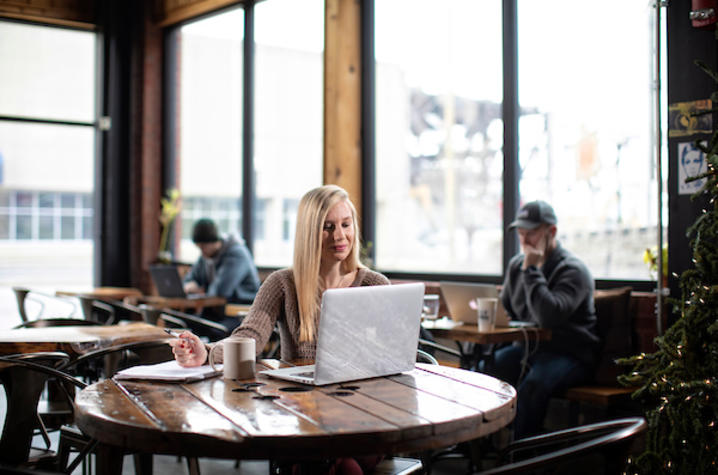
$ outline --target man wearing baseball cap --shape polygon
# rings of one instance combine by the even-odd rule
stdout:
[[[501,302],[512,319],[530,322],[552,331],[551,340],[539,343],[537,348],[526,348],[522,342],[496,350],[493,366],[487,368],[489,372],[517,387],[518,397],[517,412],[513,427],[515,439],[540,433],[549,398],[571,386],[578,385],[590,380],[598,355],[599,340],[596,328],[596,318],[593,299],[594,281],[588,269],[578,258],[562,247],[557,240],[557,219],[553,208],[544,201],[532,201],[523,205],[509,228],[517,231],[522,252],[510,260],[501,291]]]

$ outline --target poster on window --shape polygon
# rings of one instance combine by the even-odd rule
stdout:
[[[697,180],[686,183],[686,178],[697,176],[703,173],[707,170],[707,166],[705,153],[698,148],[694,142],[683,142],[678,144],[679,178],[679,194],[692,194],[700,190],[706,179]],[[706,141],[701,143],[706,146]]]
[[[710,111],[712,107],[712,103],[710,99],[692,101],[669,104],[669,137],[684,137],[702,133],[712,133],[712,115],[704,112]]]

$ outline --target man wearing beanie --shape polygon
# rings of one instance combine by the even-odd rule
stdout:
[[[226,298],[229,303],[252,303],[260,285],[260,280],[250,252],[246,246],[236,237],[232,235],[224,237],[220,236],[216,225],[212,220],[204,218],[197,221],[193,227],[192,238],[194,243],[201,250],[201,255],[184,279],[184,288],[187,293],[203,293],[209,296],[217,296]],[[220,322],[232,328],[240,323],[239,319],[233,317],[227,321]],[[212,318],[212,314],[205,317]]]
[[[541,433],[543,421],[551,395],[590,380],[597,359],[599,346],[593,297],[594,281],[588,269],[578,258],[562,247],[556,239],[557,221],[553,208],[545,201],[532,201],[523,206],[509,228],[517,230],[522,252],[510,260],[501,291],[501,302],[512,319],[530,322],[552,331],[551,341],[539,342],[537,347],[525,348],[523,342],[501,348],[496,351],[493,365],[487,365],[487,372],[514,385],[518,392],[517,412],[513,427],[516,439]]]

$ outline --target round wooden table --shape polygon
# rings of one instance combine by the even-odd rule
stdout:
[[[303,386],[258,375],[255,379],[240,381],[224,380],[220,377],[184,384],[143,381],[107,380],[89,386],[76,395],[76,423],[81,430],[100,441],[103,449],[98,452],[98,472],[117,471],[124,453],[129,452],[182,455],[192,457],[267,459],[292,459],[332,457],[368,454],[393,454],[434,449],[487,435],[509,424],[514,419],[516,392],[512,386],[484,374],[443,366],[417,364],[416,370],[398,375],[319,387]]]

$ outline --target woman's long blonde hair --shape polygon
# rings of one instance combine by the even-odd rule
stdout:
[[[354,238],[350,254],[342,263],[342,271],[349,272],[364,266],[360,261],[360,235],[356,210],[345,190],[337,185],[326,185],[311,190],[304,195],[299,203],[296,227],[293,264],[293,274],[298,300],[300,324],[300,342],[313,341],[316,335],[316,326],[324,284],[319,277],[322,252],[322,238],[324,223],[329,210],[338,203],[343,201],[347,203],[351,211],[354,230]]]

